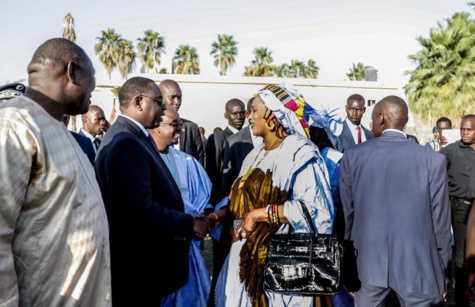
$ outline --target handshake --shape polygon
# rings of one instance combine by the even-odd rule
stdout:
[[[201,214],[198,216],[194,216],[194,239],[198,240],[202,240],[206,235],[208,233],[215,228],[219,226],[220,221],[219,214],[213,212],[207,215],[203,214]]]

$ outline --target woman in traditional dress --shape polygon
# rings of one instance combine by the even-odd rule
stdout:
[[[261,90],[253,101],[251,112],[248,118],[254,135],[263,137],[264,143],[251,151],[244,161],[240,173],[231,190],[227,208],[214,213],[223,225],[221,240],[229,244],[230,252],[219,277],[216,293],[216,306],[314,306],[315,301],[318,306],[331,306],[330,297],[310,297],[281,295],[266,290],[263,283],[267,250],[266,239],[275,232],[286,233],[291,225],[294,232],[309,232],[301,207],[303,203],[310,213],[315,229],[320,233],[332,233],[334,211],[328,176],[325,164],[316,147],[308,138],[308,112],[311,108],[297,91],[282,85],[268,85]],[[232,228],[236,223],[237,229]]]

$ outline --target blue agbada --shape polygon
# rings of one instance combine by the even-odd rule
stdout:
[[[170,146],[168,155],[162,155],[177,184],[180,189],[185,207],[185,213],[199,215],[208,204],[211,190],[211,183],[204,169],[198,161],[191,156],[183,152],[177,150]],[[193,240],[190,246],[189,257],[189,268],[190,270],[188,283],[177,291],[163,298],[162,302],[162,306],[206,306],[211,284],[210,278],[203,258],[200,252],[200,241]]]

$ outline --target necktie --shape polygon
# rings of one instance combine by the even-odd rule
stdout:
[[[93,141],[96,151],[97,151],[100,145],[101,141],[100,139],[96,137],[94,140],[94,143]]]
[[[147,138],[148,140],[156,151],[159,152],[158,148],[152,136],[151,135],[150,133]]]
[[[360,144],[362,142],[361,135],[361,130],[360,126],[358,126],[356,127],[357,131],[357,144]]]

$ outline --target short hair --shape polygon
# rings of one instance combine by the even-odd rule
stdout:
[[[226,112],[230,109],[235,105],[237,106],[238,105],[242,106],[244,109],[245,105],[240,99],[234,98],[227,102],[225,106],[225,110]]]
[[[363,105],[365,105],[365,100],[363,96],[359,94],[354,94],[350,96],[349,96],[347,100],[347,104],[352,101],[356,101],[355,100],[359,102],[363,102]]]
[[[57,74],[64,72],[66,68],[65,64],[72,60],[76,61],[79,64],[84,64],[85,62],[90,60],[84,50],[72,41],[62,38],[55,38],[48,40],[37,48],[28,67],[28,73],[30,74],[35,72],[39,69],[37,65],[47,66],[50,73]]]
[[[462,120],[469,119],[475,120],[475,114],[468,114],[464,116],[463,115]]]
[[[141,77],[132,77],[125,82],[121,87],[119,91],[119,95],[118,96],[120,105],[125,105],[133,98],[141,95],[146,91],[150,89],[150,84],[155,82],[152,80],[147,78]]]
[[[437,127],[439,123],[442,122],[448,122],[450,127],[452,127],[452,123],[450,119],[447,117],[441,117],[436,121],[436,125]]]

